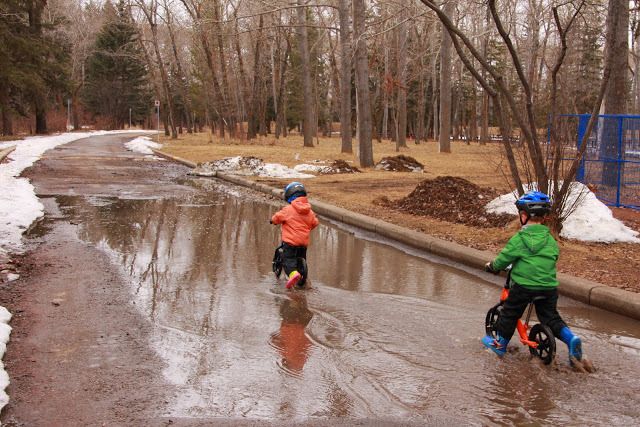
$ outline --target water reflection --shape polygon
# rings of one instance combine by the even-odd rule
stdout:
[[[299,376],[301,375],[309,354],[312,344],[306,333],[306,327],[313,317],[313,313],[308,309],[306,295],[301,291],[294,291],[289,293],[287,297],[281,299],[279,312],[281,319],[279,330],[271,335],[271,343],[277,350],[280,356],[279,366],[283,368],[288,373]]]
[[[313,290],[284,292],[282,282],[276,285],[271,268],[272,251],[279,241],[279,230],[267,222],[278,207],[247,195],[239,196],[232,187],[210,181],[210,187],[181,199],[141,200],[58,198],[62,208],[79,222],[81,238],[101,248],[130,277],[132,301],[155,326],[151,344],[168,365],[163,373],[177,394],[166,410],[172,416],[303,420],[309,417],[387,418],[420,420],[426,417],[456,417],[457,424],[527,423],[538,424],[554,420],[576,424],[640,420],[640,409],[628,405],[639,388],[640,357],[620,350],[608,340],[612,333],[640,338],[640,323],[564,300],[560,302],[584,339],[586,352],[598,363],[607,363],[600,374],[579,378],[569,372],[541,369],[532,375],[531,362],[523,351],[500,363],[479,344],[485,312],[498,299],[499,289],[468,273],[369,240],[324,222],[312,233],[308,259]],[[592,402],[607,402],[607,410],[594,411]],[[560,346],[560,363],[566,365],[564,346]]]

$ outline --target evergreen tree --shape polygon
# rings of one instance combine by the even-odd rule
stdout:
[[[109,127],[113,129],[123,128],[125,123],[129,122],[129,109],[131,109],[132,121],[136,122],[144,119],[149,111],[151,100],[151,94],[149,88],[148,75],[139,41],[139,35],[131,19],[128,9],[123,0],[119,0],[117,7],[108,1],[103,8],[107,19],[96,39],[94,53],[89,59],[87,70],[87,78],[83,96],[88,109],[95,114],[102,116],[107,122]]]
[[[2,134],[13,134],[12,117],[15,113],[25,116],[36,114],[36,133],[47,133],[46,112],[49,101],[66,90],[68,72],[69,46],[55,30],[59,22],[44,21],[42,17],[45,2],[35,1],[26,3],[16,0],[4,0],[0,5],[0,113],[2,120]]]

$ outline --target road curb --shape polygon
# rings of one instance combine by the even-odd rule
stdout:
[[[151,149],[154,154],[160,157],[177,162],[183,164],[192,168],[196,168],[197,167],[197,163],[196,163],[183,159],[155,149]]]
[[[6,157],[17,148],[15,147],[17,146],[13,145],[0,150],[0,161],[4,160],[5,156]]]
[[[350,211],[318,200],[310,199],[314,210],[318,214],[380,235],[407,245],[481,270],[486,262],[495,258],[496,254],[488,251],[482,251],[431,236],[362,214]],[[560,294],[584,303],[609,311],[640,320],[640,294],[611,287],[596,282],[558,272],[558,280],[562,283],[558,289]],[[282,196],[282,190],[235,175],[223,173],[214,173],[215,177],[271,195],[278,197]],[[157,150],[153,150],[157,155],[186,165],[195,168],[198,164]]]

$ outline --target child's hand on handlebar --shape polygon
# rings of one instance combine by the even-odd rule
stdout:
[[[492,263],[491,262],[487,262],[484,267],[484,271],[492,273],[496,275],[499,274],[499,271],[493,269]]]

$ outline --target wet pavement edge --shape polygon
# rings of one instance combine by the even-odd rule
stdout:
[[[317,214],[366,230],[411,246],[461,263],[473,268],[483,269],[486,262],[494,258],[497,254],[487,251],[481,251],[452,242],[447,241],[361,214],[309,198]],[[609,311],[640,320],[640,294],[612,287],[585,279],[558,272],[558,278],[561,283],[559,290],[560,294],[584,303]],[[216,177],[229,182],[256,190],[270,195],[281,196],[282,190],[257,182],[234,175],[217,173],[211,177]],[[153,150],[156,155],[188,166],[192,168],[198,167],[196,163],[165,153],[159,150]]]

